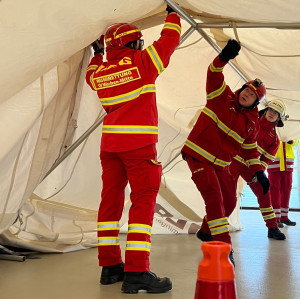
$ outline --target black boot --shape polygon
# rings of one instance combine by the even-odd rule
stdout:
[[[281,221],[282,223],[288,226],[295,226],[296,224],[296,222],[292,221],[289,219],[288,219],[284,221]]]
[[[163,293],[168,291],[172,289],[172,283],[170,279],[165,277],[161,278],[157,277],[155,273],[148,271],[150,272],[125,272],[124,281],[122,287],[122,292],[131,294],[136,293],[140,290],[145,290],[149,293]]]
[[[229,254],[229,259],[233,265],[235,269],[235,260],[234,262],[233,252],[235,251],[231,250],[231,252]]]
[[[198,238],[199,239],[204,242],[211,241],[213,241],[213,238],[211,234],[207,234],[201,229],[199,229],[196,234]]]
[[[119,281],[123,281],[124,275],[124,263],[120,263],[120,264],[110,266],[106,266],[102,267],[102,269],[100,281],[101,284],[106,285],[115,283]]]
[[[273,238],[277,240],[285,240],[286,238],[284,234],[276,227],[277,228],[269,228],[268,231],[268,236],[269,238]]]
[[[284,226],[282,222],[281,221],[277,221],[278,226],[279,228],[283,228]]]

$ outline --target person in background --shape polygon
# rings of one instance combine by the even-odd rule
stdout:
[[[145,290],[150,293],[160,293],[168,291],[173,287],[170,278],[160,278],[150,270],[149,258],[151,246],[151,234],[157,194],[160,186],[162,166],[157,160],[156,144],[158,140],[158,115],[156,103],[156,92],[155,81],[168,65],[171,56],[180,42],[181,26],[179,16],[171,7],[167,6],[167,14],[160,38],[144,50],[141,31],[135,25],[124,23],[113,24],[105,33],[106,53],[107,62],[103,61],[104,48],[103,44],[104,36],[92,44],[95,54],[87,68],[86,79],[91,88],[97,92],[100,101],[107,114],[104,119],[102,131],[100,156],[102,168],[102,181],[103,185],[98,215],[98,254],[99,264],[102,268],[100,283],[105,285],[123,281],[122,291],[126,293],[136,293],[140,290]],[[125,255],[125,264],[122,260],[119,239],[119,222],[121,218],[124,204],[124,191],[128,181],[131,188],[131,207],[129,211],[128,230]]]
[[[293,168],[295,156],[294,155],[293,147],[299,145],[299,140],[290,140],[286,142],[280,141],[279,149],[278,150],[274,162],[270,164],[267,170],[270,183],[270,191],[272,203],[278,224],[279,227],[283,227],[284,225],[291,226],[295,226],[296,222],[290,220],[288,216],[289,208],[290,197],[291,193],[293,176]]]
[[[261,80],[257,79],[246,82],[237,92],[232,92],[230,88],[224,81],[223,69],[229,61],[237,56],[241,48],[239,43],[235,40],[229,40],[224,48],[208,67],[206,84],[207,102],[186,141],[182,149],[182,157],[187,162],[192,174],[192,179],[200,192],[205,202],[206,212],[201,228],[196,235],[203,241],[217,240],[232,244],[228,228],[228,217],[232,212],[236,204],[236,193],[233,179],[229,171],[229,166],[234,156],[243,151],[246,162],[251,170],[255,174],[265,193],[269,190],[269,182],[258,159],[256,139],[259,125],[257,105],[263,100],[266,94],[266,89]],[[233,251],[231,251],[229,257],[234,265]]]
[[[285,116],[285,107],[282,101],[276,99],[268,102],[265,109],[259,111],[259,123],[260,127],[257,140],[258,148],[260,155],[260,161],[265,170],[274,159],[280,143],[278,136],[276,132],[276,127],[283,127],[282,117],[283,119]],[[285,240],[286,238],[284,234],[279,229],[273,209],[271,199],[270,192],[264,194],[261,185],[256,181],[251,181],[254,175],[250,170],[245,162],[244,158],[240,155],[237,155],[234,159],[230,166],[230,172],[232,175],[236,185],[239,177],[240,176],[246,181],[255,195],[256,195],[261,213],[268,229],[268,237],[278,240]],[[272,189],[272,183],[270,181],[271,187]]]

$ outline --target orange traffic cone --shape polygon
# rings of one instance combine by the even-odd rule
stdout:
[[[235,278],[234,269],[232,264],[229,260],[229,254],[231,250],[231,245],[227,243],[219,241],[213,241],[209,242],[203,242],[201,248],[203,252],[203,258],[198,267],[198,275],[195,295],[195,299],[236,299],[236,293]]]

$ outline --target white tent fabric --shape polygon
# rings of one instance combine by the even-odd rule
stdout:
[[[84,81],[86,67],[91,57],[89,45],[112,23],[123,21],[135,23],[142,28],[146,46],[158,38],[165,15],[165,2],[161,0],[95,1],[54,1],[33,0],[28,3],[20,0],[12,1],[1,0],[0,5],[1,70],[0,79],[0,142],[0,243],[19,246],[47,252],[64,252],[96,246],[96,221],[101,189],[101,172],[99,154],[101,127],[97,128],[63,163],[44,179],[54,162],[98,119],[104,114],[95,92],[91,91]],[[157,201],[153,233],[194,233],[198,228],[205,213],[204,203],[190,178],[190,174],[185,162],[180,159],[180,149],[205,103],[206,68],[217,53],[196,30],[174,53],[169,66],[157,80],[157,96],[159,115],[159,136],[158,151],[164,170],[160,192]],[[235,63],[250,78],[260,77],[267,86],[267,99],[280,98],[285,102],[290,119],[278,133],[282,140],[300,138],[300,75],[300,6],[297,0],[278,1],[231,1],[177,0],[176,2],[199,23],[234,22],[248,25],[254,23],[260,27],[289,25],[289,29],[263,28],[237,28],[238,37],[242,45],[242,49]],[[203,30],[218,46],[223,47],[229,38],[235,38],[234,29],[229,28]],[[225,81],[234,90],[239,88],[245,81],[229,66],[225,66]],[[122,221],[122,231],[126,231],[127,212],[130,205],[128,188]],[[237,208],[230,219],[231,230],[241,229]],[[184,34],[191,25],[182,20]],[[244,186],[241,181],[239,195]]]

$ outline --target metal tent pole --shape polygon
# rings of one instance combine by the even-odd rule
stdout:
[[[85,133],[72,144],[60,158],[56,160],[56,161],[51,168],[46,174],[41,181],[43,181],[56,167],[60,165],[60,163],[68,157],[84,140],[98,127],[100,126],[103,121],[105,114],[99,118]]]
[[[219,53],[221,52],[221,50],[210,38],[200,27],[199,29],[197,22],[194,20],[183,10],[176,4],[173,1],[169,0],[165,0],[169,6],[173,8],[179,14],[197,31],[198,31],[201,36]],[[237,68],[230,60],[228,64],[247,82],[249,80],[246,75],[244,75],[242,71]]]

